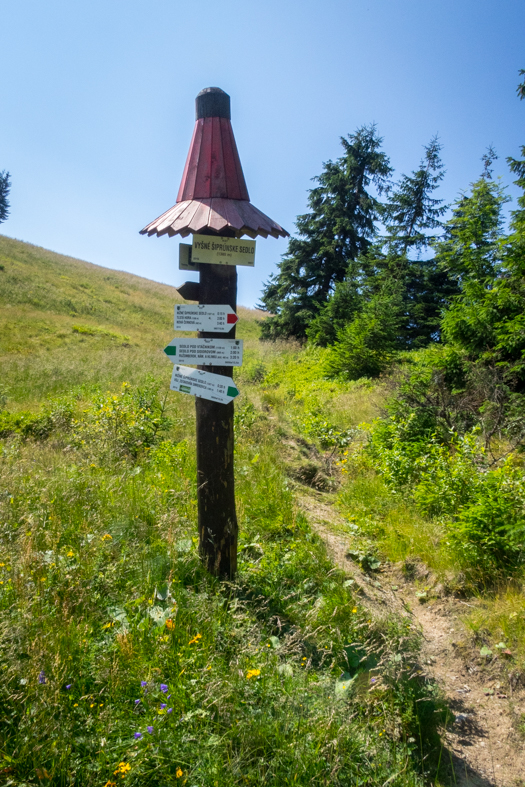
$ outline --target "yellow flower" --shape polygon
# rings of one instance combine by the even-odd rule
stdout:
[[[174,630],[175,628],[175,624],[174,620],[170,618],[171,619],[167,619],[165,624],[168,629],[170,630]]]
[[[357,613],[357,608],[355,607],[352,609],[352,613]]]
[[[258,669],[251,669],[247,671],[246,677],[247,679],[251,679],[252,677],[256,677],[260,675],[260,670]]]
[[[131,767],[129,763],[124,762],[120,762],[117,767],[117,768],[114,772],[115,776],[116,775],[120,774],[123,778],[131,769]]]
[[[108,622],[102,626],[103,629],[107,629],[113,626],[113,622]]]
[[[71,549],[67,554],[67,557],[74,557],[74,553]]]
[[[103,541],[110,540],[112,540],[112,536],[108,533],[106,533],[102,538]]]
[[[182,777],[183,773],[182,769],[179,766],[176,770],[176,778],[178,778]]]
[[[198,640],[202,638],[202,636],[201,634],[197,634],[189,641],[189,645],[191,645],[197,642],[198,642]]]

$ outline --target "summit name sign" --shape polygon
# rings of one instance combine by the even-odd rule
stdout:
[[[194,234],[193,238],[191,258],[192,265],[199,263],[233,266],[254,266],[256,241],[250,239],[246,240],[219,236],[213,236]]]

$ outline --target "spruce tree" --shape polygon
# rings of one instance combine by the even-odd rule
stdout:
[[[383,221],[387,230],[385,241],[388,255],[403,257],[411,250],[419,252],[428,247],[433,238],[427,231],[441,227],[441,218],[447,209],[442,200],[435,197],[434,193],[444,176],[444,170],[440,155],[442,147],[436,135],[425,148],[425,153],[418,169],[409,175],[404,175],[391,193],[382,211]]]
[[[298,217],[296,222],[298,237],[291,238],[287,251],[279,265],[279,272],[266,283],[261,300],[261,307],[275,314],[263,324],[263,338],[293,337],[304,338],[308,324],[330,296],[336,284],[344,279],[350,262],[367,251],[374,236],[380,205],[369,189],[372,183],[380,194],[385,187],[391,172],[388,157],[381,150],[382,139],[378,136],[375,125],[361,127],[347,138],[340,138],[345,154],[334,162],[325,162],[322,174],[314,179],[319,184],[309,192],[308,204],[311,212]]]
[[[6,220],[9,214],[9,209],[10,205],[8,199],[10,188],[10,177],[8,171],[2,171],[0,174],[0,223]]]

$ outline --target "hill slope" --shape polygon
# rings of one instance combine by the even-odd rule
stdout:
[[[14,400],[36,399],[43,394],[57,393],[82,382],[107,383],[125,378],[132,381],[148,372],[156,373],[171,368],[161,350],[173,337],[173,304],[182,301],[175,288],[128,273],[112,270],[52,252],[23,242],[0,236],[0,359],[3,373],[1,383],[9,389]],[[258,333],[258,312],[240,307],[238,311],[242,319],[237,333],[242,338],[256,337]]]

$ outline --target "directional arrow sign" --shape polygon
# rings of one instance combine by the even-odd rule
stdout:
[[[174,326],[176,330],[191,331],[195,330],[219,333],[225,333],[229,332],[239,319],[233,310],[229,305],[183,305],[179,304],[175,306],[175,319]]]
[[[183,366],[176,365],[173,370],[170,387],[173,390],[192,395],[205,399],[226,404],[232,401],[239,393],[232,378]]]
[[[243,340],[211,339],[176,338],[163,350],[174,363],[188,363],[223,366],[242,366]]]

